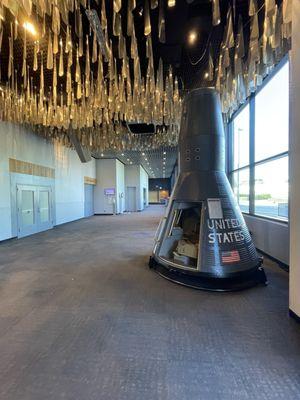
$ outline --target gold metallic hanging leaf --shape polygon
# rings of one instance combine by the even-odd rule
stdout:
[[[128,1],[127,18],[127,35],[130,36],[132,35],[133,29],[133,25],[134,23],[133,18],[132,11],[130,7],[130,1]]]
[[[220,9],[219,0],[212,0],[212,16],[213,14],[212,20],[213,26],[216,26],[220,24],[221,20],[220,13]]]
[[[211,44],[210,46],[209,53],[208,68],[206,77],[208,81],[212,81],[214,77],[214,66],[212,50]]]
[[[22,76],[25,80],[27,69],[26,65],[27,51],[27,40],[26,29],[24,29],[24,36],[23,49],[23,53],[22,70]],[[26,82],[25,85],[26,87]],[[26,80],[27,82],[27,79]]]
[[[283,0],[283,20],[284,24],[288,24],[288,23],[292,22],[292,0]]]
[[[53,64],[53,80],[52,87],[53,101],[53,105],[55,109],[57,105],[57,69],[56,58],[54,55]]]
[[[90,58],[89,41],[88,36],[87,34],[86,41],[86,48],[85,67],[85,94],[87,98],[89,96],[90,86],[89,88],[90,82]]]
[[[101,13],[101,22],[102,28],[103,30],[107,30],[107,24],[106,9],[105,0],[102,0]]]
[[[157,8],[158,4],[158,0],[151,0],[151,9],[153,9]]]
[[[265,0],[265,11],[268,16],[273,16],[276,12],[276,4],[275,0]]]
[[[30,16],[32,11],[32,1],[30,0],[22,0],[22,4],[24,8],[24,9],[28,16]]]
[[[225,30],[224,35],[224,42],[227,47],[230,48],[234,47],[234,40],[233,27],[232,14],[232,10],[230,6],[229,6],[227,14],[227,21]]]
[[[38,41],[35,41],[34,44],[34,54],[33,69],[35,71],[37,71],[38,67],[38,56],[37,58],[38,50]]]
[[[18,27],[19,23],[18,25],[18,21],[19,20],[15,19],[14,30],[14,40],[17,40],[18,36]]]
[[[67,26],[66,33],[66,38],[65,53],[69,53],[70,49],[71,46],[72,48],[71,36],[70,32],[70,28],[68,24]]]
[[[59,75],[61,78],[64,74],[64,70],[63,55],[63,43],[61,38],[60,40],[60,49],[59,66]]]
[[[79,39],[79,43],[78,50],[79,57],[82,57],[83,55],[83,39],[82,35]]]
[[[58,40],[58,35],[55,33],[54,32],[53,39],[53,53],[54,55],[58,54],[59,49]]]
[[[79,83],[81,76],[81,72],[79,60],[79,53],[77,48],[76,62],[75,77],[75,82]]]
[[[52,38],[51,31],[49,30],[48,42],[47,57],[47,69],[53,69],[53,55]]]
[[[244,37],[243,24],[242,17],[240,14],[238,22],[238,32],[236,42],[236,51],[239,58],[243,58],[245,55],[245,50]]]
[[[163,0],[160,0],[159,7],[158,26],[158,34],[159,40],[161,43],[165,43],[166,42],[165,29],[165,21],[164,8],[164,4]]]
[[[113,12],[113,34],[114,36],[118,36],[120,35],[122,30],[121,21],[121,14]]]
[[[9,50],[8,67],[8,78],[10,78],[12,77],[13,69],[13,57],[14,59],[13,52],[13,38],[11,35],[9,38]]]
[[[121,11],[122,4],[122,0],[113,0],[113,8],[115,13],[119,13],[120,9]]]
[[[151,24],[150,15],[149,4],[148,0],[145,0],[144,5],[144,35],[147,36],[151,33]]]
[[[60,31],[60,12],[56,4],[53,5],[52,14],[52,30],[54,34],[59,35]]]
[[[257,0],[249,0],[249,16],[252,16],[256,14],[257,12]]]

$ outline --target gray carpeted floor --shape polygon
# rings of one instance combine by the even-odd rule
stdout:
[[[0,244],[0,400],[158,400],[229,400],[300,399],[300,325],[288,317],[288,274],[269,262],[266,269],[270,283],[269,287],[258,287],[238,293],[212,293],[193,290],[170,283],[148,269],[147,264],[152,247],[154,234],[163,208],[154,206],[142,213],[118,216],[98,216],[68,224],[34,236]]]

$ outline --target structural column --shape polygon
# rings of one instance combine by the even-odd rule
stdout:
[[[290,169],[289,173],[290,179],[290,214],[289,218],[290,224],[290,294],[289,305],[292,315],[300,317],[300,111],[299,113],[300,105],[300,0],[293,0],[292,43],[292,49],[290,53],[290,150],[289,165]]]

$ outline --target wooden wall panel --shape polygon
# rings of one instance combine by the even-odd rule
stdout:
[[[95,185],[97,184],[97,180],[95,178],[91,178],[86,176],[84,178],[84,183],[87,184]]]
[[[9,172],[24,174],[38,176],[55,179],[55,169],[23,161],[9,158]]]

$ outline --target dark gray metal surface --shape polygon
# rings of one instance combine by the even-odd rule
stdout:
[[[300,325],[288,317],[288,274],[273,264],[265,263],[271,284],[266,288],[258,287],[238,293],[215,293],[192,290],[172,284],[148,270],[147,264],[153,238],[163,207],[154,205],[142,213],[118,216],[94,217],[64,225],[37,235],[0,244],[0,400],[235,400],[299,400],[300,386]]]
[[[228,278],[243,272],[257,269],[259,265],[259,258],[239,207],[233,193],[225,172],[225,143],[224,130],[219,96],[216,90],[211,88],[203,88],[194,90],[188,93],[184,101],[179,142],[180,164],[180,173],[171,198],[166,223],[162,224],[153,253],[156,261],[167,268],[182,270],[187,274],[199,275],[199,280],[202,275],[213,278]],[[173,218],[176,205],[182,202],[198,204],[202,209],[199,238],[199,258],[197,271],[189,271],[183,266],[173,264],[160,255],[170,237],[170,222]],[[217,217],[211,213],[209,207],[212,200],[219,202],[222,215]],[[257,276],[257,282],[261,282],[261,277]],[[227,257],[233,261],[227,262]],[[170,249],[169,258],[172,251]]]

